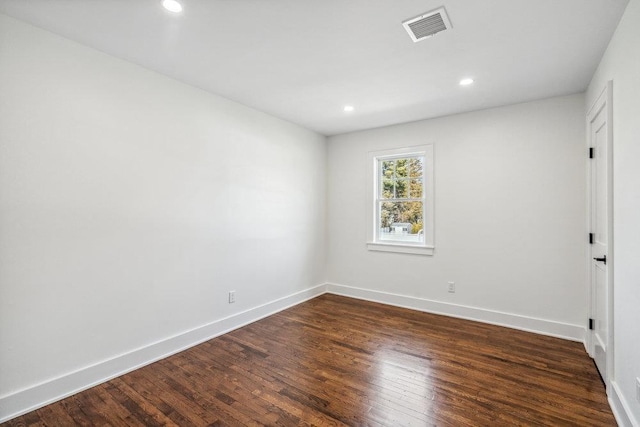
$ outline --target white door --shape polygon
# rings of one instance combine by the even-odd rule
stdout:
[[[609,168],[610,164],[610,127],[608,111],[609,104],[607,94],[608,90],[605,90],[590,113],[589,120],[589,138],[591,154],[590,167],[590,219],[591,239],[590,250],[591,306],[592,329],[591,331],[592,355],[604,381],[607,385],[607,360],[611,355],[610,343],[611,323],[612,313],[610,313],[611,301],[609,270],[612,261],[609,250],[611,246],[610,237],[610,196]]]

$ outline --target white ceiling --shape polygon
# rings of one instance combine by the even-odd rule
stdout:
[[[160,0],[0,0],[1,12],[108,53],[327,135],[329,135],[584,91],[629,0],[219,0],[181,0],[185,10],[177,16],[162,9]],[[444,5],[454,28],[424,41],[413,43],[401,25],[402,21]],[[477,82],[468,88],[457,85],[462,77],[472,77]],[[355,112],[344,113],[344,104],[354,104]]]

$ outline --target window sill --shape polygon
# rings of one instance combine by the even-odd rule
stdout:
[[[403,244],[393,243],[367,242],[367,249],[371,251],[378,251],[400,253],[405,253],[419,255],[423,255],[432,256],[434,253],[434,246],[427,246],[409,245]]]

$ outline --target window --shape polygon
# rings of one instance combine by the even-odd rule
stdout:
[[[411,253],[416,254],[432,255],[434,246],[433,145],[425,145],[370,153],[370,164],[372,169],[370,175],[371,182],[369,207],[371,211],[371,219],[367,246],[369,250]]]

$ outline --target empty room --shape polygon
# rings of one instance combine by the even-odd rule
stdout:
[[[0,0],[0,425],[225,426],[513,426],[640,426],[640,0],[386,0],[319,1],[287,0]]]

